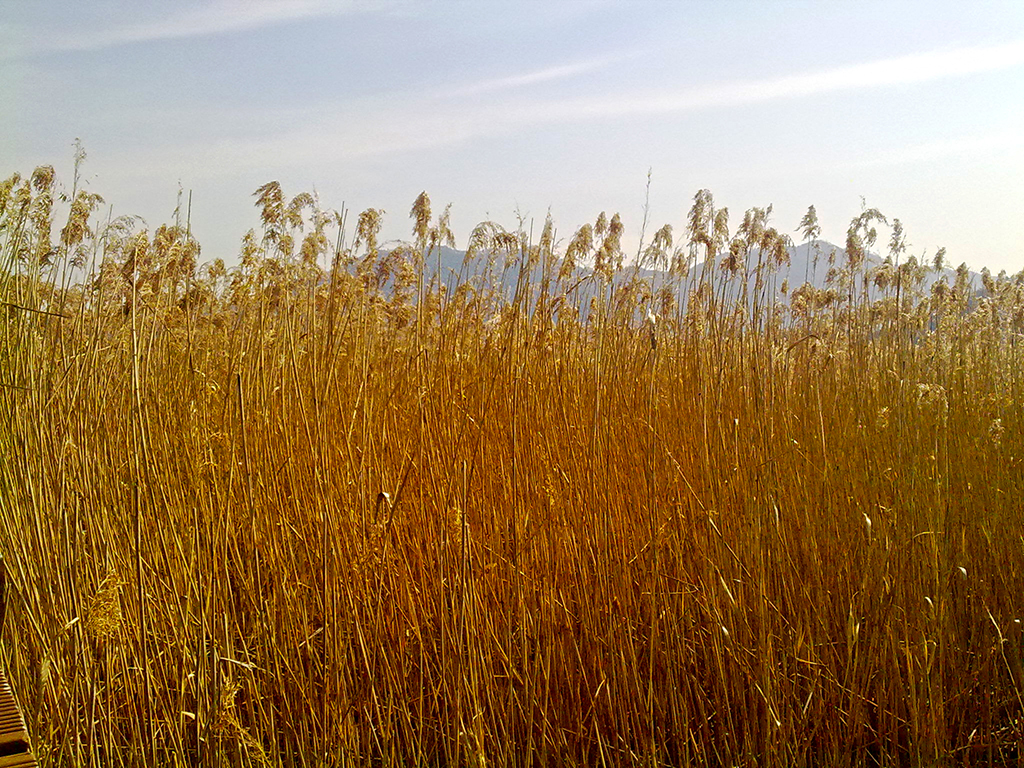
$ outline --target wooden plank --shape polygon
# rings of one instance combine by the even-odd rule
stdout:
[[[2,667],[0,667],[0,768],[26,768],[38,765],[30,748],[29,735],[20,709]],[[6,566],[0,554],[0,636],[2,633],[6,612]]]

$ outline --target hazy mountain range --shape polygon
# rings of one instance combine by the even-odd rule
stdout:
[[[767,266],[771,256],[764,254],[762,272],[763,290],[767,298],[774,289],[778,299],[787,300],[781,289],[785,286],[790,294],[807,281],[820,290],[831,287],[839,290],[838,274],[847,264],[845,249],[822,240],[792,246],[788,248],[789,262],[773,271]],[[445,283],[453,286],[481,274],[487,259],[485,255],[480,255],[467,264],[465,251],[443,247],[441,251],[440,265]],[[923,257],[915,255],[921,268],[917,272],[920,281],[914,289],[924,292],[929,291],[934,283],[944,278],[951,286],[956,278],[956,270],[947,266],[936,272],[932,267],[933,254]],[[883,263],[884,257],[871,253],[860,271],[856,290],[861,290],[864,271],[868,274],[868,298],[874,298],[882,293],[871,281],[871,271]],[[753,294],[757,280],[758,251],[747,255],[748,293]],[[681,282],[682,290],[699,283],[705,266],[702,261],[691,267],[690,274]],[[724,252],[716,257],[714,266],[707,278],[715,288],[724,284],[719,281],[728,276],[720,268]],[[516,285],[519,270],[517,264],[508,269],[503,278],[504,289],[510,296]],[[725,284],[727,298],[735,298],[742,293],[743,279],[738,274]],[[638,275],[659,284],[668,277],[667,273],[652,269],[640,269]],[[436,250],[427,260],[424,271],[429,279],[437,270],[438,258]],[[982,291],[981,274],[969,270],[969,282],[973,290]],[[616,276],[616,281],[625,280],[634,275],[634,267],[627,263]],[[590,266],[577,266],[574,280],[592,273]],[[541,276],[538,266],[531,277],[531,283],[536,286]],[[498,257],[493,274],[501,275],[502,257]],[[899,263],[906,264],[911,255],[903,254]],[[895,280],[890,291],[895,292]],[[833,279],[830,284],[830,271]]]

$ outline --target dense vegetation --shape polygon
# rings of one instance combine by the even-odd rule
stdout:
[[[1009,764],[1019,758],[1024,731],[1023,615],[1024,277],[986,274],[972,287],[966,267],[924,289],[927,267],[907,253],[901,225],[868,208],[857,215],[824,287],[779,282],[790,240],[770,226],[770,208],[749,210],[735,233],[707,190],[697,194],[678,238],[667,225],[625,259],[620,218],[602,216],[561,243],[549,218],[538,238],[487,221],[472,231],[463,276],[440,279],[440,246],[453,243],[446,211],[435,218],[425,193],[413,205],[411,243],[385,251],[377,244],[383,212],[367,209],[354,222],[272,182],[256,192],[262,227],[244,237],[237,266],[202,264],[184,212],[153,231],[134,218],[104,216],[102,198],[78,186],[63,194],[49,166],[0,182],[0,542],[13,588],[2,655],[44,765],[686,765],[757,766]],[[820,236],[813,207],[799,226],[809,244]],[[888,257],[869,262],[882,226]]]

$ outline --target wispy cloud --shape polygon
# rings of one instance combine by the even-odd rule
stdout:
[[[640,116],[683,112],[710,108],[739,106],[839,92],[916,84],[974,74],[1008,69],[1024,65],[1024,39],[999,45],[968,47],[915,54],[825,70],[780,77],[728,82],[697,88],[649,93],[645,95],[564,101],[546,113],[548,117],[579,118]]]
[[[456,98],[478,96],[508,90],[517,89],[549,82],[568,79],[598,71],[618,63],[634,55],[624,53],[539,69],[515,75],[485,80],[454,88],[444,94]]]
[[[785,77],[748,80],[672,91],[665,90],[640,96],[631,95],[560,98],[530,94],[517,101],[517,108],[509,111],[507,99],[486,97],[504,90],[567,79],[610,65],[612,58],[581,61],[435,93],[380,93],[336,106],[322,102],[303,111],[258,110],[246,113],[244,131],[225,116],[227,126],[218,138],[180,147],[176,157],[187,157],[197,173],[221,174],[227,168],[248,167],[256,157],[262,164],[282,166],[397,158],[414,153],[461,146],[480,137],[512,134],[538,126],[726,108],[814,96],[831,92],[912,84],[1010,68],[1024,64],[1024,41],[997,46],[966,48],[919,54]],[[1006,134],[933,143],[861,160],[865,164],[891,164],[1019,148],[1020,140]],[[178,108],[168,119],[186,120],[193,124],[221,122],[206,111],[190,118]]]
[[[652,91],[642,95],[605,93],[595,97],[535,98],[510,114],[501,104],[477,98],[488,93],[573,77],[603,68],[634,54],[624,54],[567,64],[467,86],[447,92],[435,104],[421,103],[414,108],[419,120],[430,114],[436,131],[429,143],[433,146],[449,145],[477,135],[511,131],[533,125],[675,114],[712,109],[738,107],[824,95],[830,93],[911,85],[1010,69],[1024,65],[1024,40],[995,45],[946,49],[773,78],[757,78],[681,89]],[[375,135],[364,154],[382,151],[402,151],[402,130],[390,132],[387,142]],[[420,127],[407,132],[411,149],[423,148],[425,132]],[[932,146],[917,153],[954,151],[950,146]]]
[[[367,10],[374,10],[390,5],[384,0],[217,0],[183,7],[171,6],[166,14],[140,21],[109,25],[101,30],[84,28],[66,32],[53,31],[37,38],[21,41],[20,49],[27,53],[96,50],[120,45],[209,36],[249,30],[285,23],[321,17],[337,16]]]

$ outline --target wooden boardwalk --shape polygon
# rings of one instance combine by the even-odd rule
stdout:
[[[0,768],[24,768],[38,765],[30,748],[29,737],[24,719],[2,666],[0,666]],[[2,636],[7,604],[6,564],[0,555],[0,636]]]

